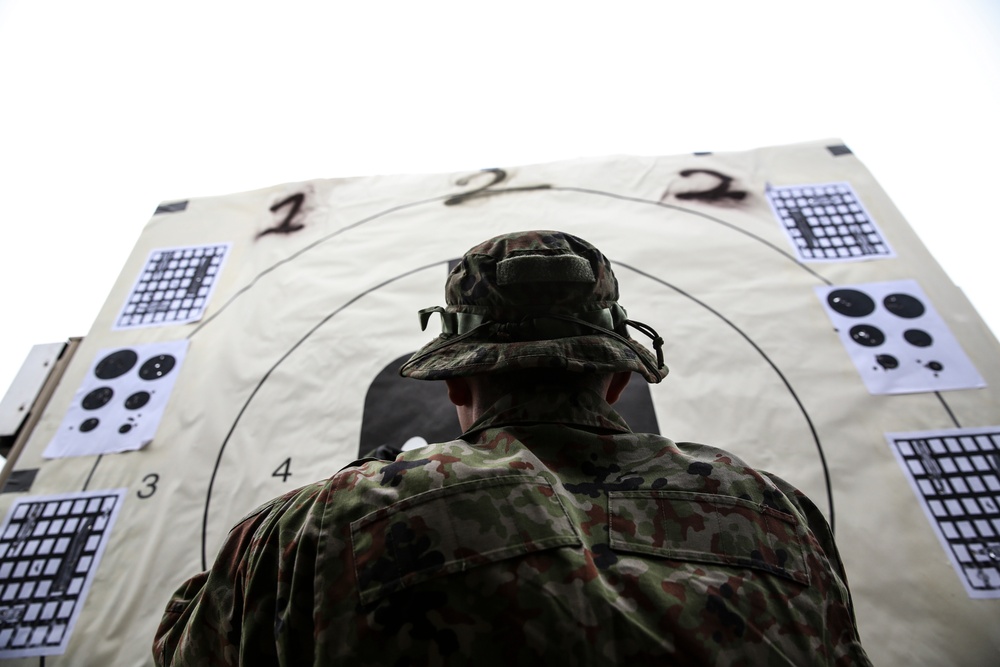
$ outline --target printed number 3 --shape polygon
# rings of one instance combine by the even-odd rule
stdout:
[[[137,496],[141,499],[146,499],[152,496],[157,491],[157,484],[160,478],[157,473],[152,473],[145,476],[142,481],[146,485],[145,489],[141,489],[137,492]]]

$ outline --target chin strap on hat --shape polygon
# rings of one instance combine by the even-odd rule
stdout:
[[[643,323],[624,318],[621,322],[621,331],[626,331],[626,326],[631,326],[651,339],[656,353],[657,363],[656,368],[652,367],[645,357],[640,354],[637,355],[643,363],[654,375],[664,368],[665,364],[662,348],[665,342],[652,327]],[[573,316],[553,314],[546,317],[576,323],[599,333],[613,338],[635,350],[639,344],[625,336],[612,330],[596,325]],[[624,316],[625,310],[619,308]]]
[[[649,325],[633,320],[625,320],[625,324],[631,326],[648,337],[652,340],[653,347],[657,357],[658,370],[662,369],[665,365],[663,351],[664,339]]]

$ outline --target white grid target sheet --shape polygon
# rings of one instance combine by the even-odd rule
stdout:
[[[204,314],[231,246],[231,242],[207,245],[157,249],[152,251],[134,283],[127,299],[117,317],[113,328],[117,330],[144,327],[186,323],[199,320]]]
[[[1000,598],[1000,426],[991,427],[885,434],[888,442],[909,480],[929,520],[968,594],[971,598]]]
[[[63,654],[102,556],[126,490],[117,489],[20,498],[11,508],[0,530],[0,658],[7,658]]]
[[[773,211],[798,254],[800,260],[804,262],[829,261],[852,261],[886,258],[896,256],[881,230],[867,211],[849,183],[837,182],[804,185],[768,186],[766,194]]]

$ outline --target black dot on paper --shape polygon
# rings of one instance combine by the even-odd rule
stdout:
[[[94,410],[102,407],[110,401],[114,394],[113,390],[109,387],[99,387],[86,395],[81,402],[81,406],[86,410]]]
[[[903,333],[904,339],[909,343],[917,347],[929,347],[933,342],[933,338],[925,331],[917,329],[909,329]]]
[[[144,391],[140,391],[133,394],[126,399],[124,405],[127,410],[136,410],[146,405],[149,401],[151,396],[150,393]]]
[[[172,370],[176,363],[176,359],[171,355],[161,354],[151,358],[144,363],[139,370],[139,375],[142,380],[153,380],[161,378]]]
[[[898,359],[892,355],[886,354],[881,354],[876,356],[876,361],[883,369],[890,370],[897,368],[899,365]]]
[[[124,424],[118,429],[119,433],[123,434],[127,433],[132,429],[132,425],[130,424]]]
[[[91,431],[97,427],[99,423],[99,420],[95,418],[89,418],[80,424],[79,428],[80,432],[87,432]]]
[[[831,292],[827,297],[827,302],[832,309],[842,315],[850,317],[863,317],[872,313],[875,308],[875,303],[868,295],[860,291],[851,289],[839,289]]]
[[[899,317],[910,319],[919,317],[924,314],[925,308],[922,302],[918,299],[910,295],[901,293],[887,295],[883,302],[887,310],[891,313]]]
[[[138,355],[133,350],[127,349],[123,349],[112,353],[101,360],[97,365],[94,372],[99,379],[107,380],[116,378],[121,376],[128,372],[136,363],[138,359]]]
[[[938,372],[944,369],[944,365],[937,361],[932,361],[925,364],[925,367],[935,372]]]
[[[859,344],[868,347],[875,347],[884,343],[885,337],[882,331],[876,327],[862,323],[851,328],[849,333],[852,339]]]

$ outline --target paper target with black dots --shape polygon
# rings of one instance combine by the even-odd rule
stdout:
[[[885,433],[988,425],[1000,414],[1000,346],[869,173],[839,140],[740,152],[656,157],[608,157],[450,173],[316,180],[161,205],[147,226],[19,459],[11,464],[19,482],[17,493],[0,494],[0,509],[19,495],[126,487],[128,496],[65,655],[52,664],[147,665],[149,644],[168,598],[181,581],[209,565],[235,521],[277,495],[321,479],[373,450],[381,455],[460,435],[443,383],[402,379],[396,372],[403,360],[439,333],[421,330],[417,310],[443,304],[447,269],[469,248],[494,235],[528,229],[559,229],[589,240],[611,259],[629,317],[653,326],[664,339],[670,375],[658,386],[634,378],[622,398],[620,411],[633,428],[720,447],[794,484],[810,497],[834,527],[852,587],[861,632],[875,664],[974,664],[984,652],[995,650],[995,600],[971,600],[941,554],[941,547],[884,438]],[[893,289],[920,298],[928,310],[894,334],[867,315],[848,327],[869,323],[890,338],[881,344],[937,352],[944,332],[927,325],[931,305],[986,386],[940,390],[955,367],[953,359],[915,357],[944,364],[938,385],[907,394],[871,394],[832,326],[824,301],[827,291],[910,280],[922,290]],[[174,378],[172,395],[152,440],[140,450],[51,459],[41,456],[72,408],[78,428],[88,406],[106,400],[99,383],[76,393],[109,352],[187,342],[184,360],[158,382]],[[179,325],[115,328],[136,282],[160,249],[219,247],[221,238],[230,244],[201,319]],[[846,184],[864,216],[850,209],[844,232],[809,228],[815,238],[854,239],[858,252],[829,261],[806,261],[774,216],[773,194],[803,184]],[[891,292],[870,294],[876,310],[903,322],[882,303]],[[100,411],[132,394],[108,384],[114,394]],[[907,636],[905,644],[869,638]]]
[[[125,348],[101,350],[80,386],[60,428],[44,452],[46,458],[104,454],[139,449],[152,441],[169,400],[188,346],[188,340],[140,345]]]
[[[857,368],[871,394],[894,394],[980,388],[984,386],[984,381],[926,295],[915,280],[907,280],[857,285],[816,287],[816,291],[822,301],[847,352]]]

